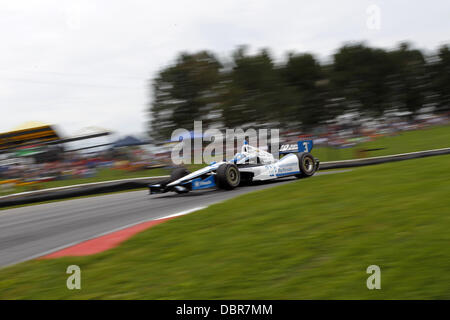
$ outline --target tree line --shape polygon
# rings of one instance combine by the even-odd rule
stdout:
[[[161,69],[151,83],[151,93],[149,133],[152,138],[161,140],[169,139],[172,131],[178,128],[192,129],[194,120],[202,120],[204,128],[211,126],[225,128],[270,126],[280,128],[293,128],[306,131],[348,112],[355,112],[368,117],[379,117],[389,111],[408,112],[412,117],[423,107],[432,107],[439,112],[450,111],[450,50],[446,44],[429,54],[402,42],[393,50],[371,47],[363,43],[345,44],[336,50],[329,62],[320,62],[313,53],[288,53],[283,62],[276,62],[266,48],[254,54],[249,54],[246,46],[238,47],[226,61],[220,61],[214,53],[207,51],[192,53],[180,53],[173,64]]]

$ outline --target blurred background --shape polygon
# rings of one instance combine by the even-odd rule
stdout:
[[[292,143],[305,138],[314,140],[313,156],[323,162],[374,157],[444,148],[443,154],[450,150],[450,1],[386,0],[339,0],[299,1],[289,0],[165,1],[123,0],[0,0],[0,203],[0,280],[0,299],[420,299],[450,299],[450,201],[450,154],[341,170],[320,170],[314,178],[286,184],[250,186],[226,193],[207,190],[181,195],[148,196],[146,177],[155,177],[155,182],[172,171],[173,130],[184,128],[184,137],[190,137],[203,147],[209,145],[207,129],[279,129],[280,144]],[[202,210],[145,231],[110,251],[89,256],[43,260],[34,258],[76,243],[83,248],[108,248],[145,227],[203,208]],[[67,290],[68,265],[82,267],[82,290]],[[381,267],[382,290],[368,290],[368,265]],[[107,245],[84,241],[107,233]],[[124,179],[129,180],[86,187],[82,184]],[[201,121],[203,132],[194,132],[194,121]],[[2,266],[29,259],[34,260],[6,268]],[[80,195],[90,197],[67,201],[61,199]],[[191,172],[206,164],[187,165]],[[42,200],[59,202],[28,206]],[[63,187],[55,191],[34,191]]]
[[[237,1],[212,4],[207,1],[196,1],[188,10],[172,0],[159,5],[130,0],[125,9],[120,1],[44,1],[41,5],[18,2],[2,3],[1,24],[5,32],[0,55],[0,103],[6,116],[0,119],[0,193],[4,194],[80,183],[165,174],[170,170],[171,133],[178,128],[193,130],[194,121],[203,121],[203,129],[280,129],[280,143],[291,143],[306,137],[315,140],[315,154],[322,161],[341,160],[416,151],[448,146],[450,105],[449,5],[443,1],[430,7],[419,2],[345,1],[339,4],[329,1],[313,4],[284,1],[251,1],[244,7]]]

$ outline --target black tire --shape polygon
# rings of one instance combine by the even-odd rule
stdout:
[[[190,172],[190,171],[183,167],[179,167],[181,168],[177,168],[172,171],[171,176],[168,183],[175,181],[189,174]],[[179,191],[175,189],[174,190],[175,192],[179,194],[188,192],[188,190],[183,191]]]
[[[181,178],[186,175],[190,173],[188,170],[182,167],[180,167],[173,170],[170,177],[162,180],[160,180],[151,184],[159,184],[163,189],[170,183]],[[174,190],[175,192],[179,193],[181,193],[175,190]]]
[[[299,163],[300,174],[296,175],[297,178],[302,178],[311,177],[316,171],[316,162],[315,158],[309,153],[307,152],[297,153],[297,155]]]
[[[165,186],[170,183],[181,178],[186,175],[190,173],[187,169],[181,167],[175,169],[171,172],[171,176],[168,178],[158,181],[157,184],[159,184],[163,186]]]
[[[181,178],[191,173],[190,172],[190,171],[183,167],[181,167],[173,170],[170,177],[170,182],[172,182]]]
[[[218,187],[222,189],[229,190],[233,189],[239,185],[240,183],[240,173],[237,166],[233,164],[223,164],[217,169],[216,174],[216,183]]]

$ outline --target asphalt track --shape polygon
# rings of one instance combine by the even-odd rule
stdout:
[[[268,188],[295,181],[295,178],[287,178],[277,181],[253,186],[241,187],[231,191],[211,190],[193,192],[181,195],[171,193],[148,196],[148,190],[119,193],[61,201],[4,210],[0,211],[0,267],[3,267],[42,256],[57,250],[142,221],[157,219],[184,211],[206,206],[232,198],[239,195],[254,191]],[[348,170],[318,172],[316,175],[331,174]],[[307,178],[301,183],[308,183]]]

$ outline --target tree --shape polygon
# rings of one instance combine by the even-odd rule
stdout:
[[[281,86],[281,78],[270,55],[267,50],[262,50],[254,56],[246,55],[246,47],[240,47],[233,55],[232,66],[230,70],[224,77],[226,84],[226,89],[223,95],[222,115],[225,126],[230,127],[242,126],[251,123],[255,125],[260,125],[268,122],[272,122],[278,120],[278,105],[279,91]]]
[[[327,115],[325,111],[325,107],[327,94],[327,82],[324,78],[324,74],[320,63],[315,59],[313,55],[307,53],[305,54],[289,54],[287,63],[281,70],[285,85],[291,91],[286,92],[284,101],[289,97],[288,101],[292,101],[291,105],[285,108],[284,113],[285,121],[296,122],[300,122],[306,129],[326,119]]]
[[[426,95],[429,90],[429,82],[426,70],[426,64],[424,56],[420,50],[411,49],[409,43],[401,43],[399,48],[389,53],[389,54],[393,68],[392,73],[389,79],[389,83],[392,103],[391,104],[393,108],[401,110],[409,111],[413,114],[417,112],[424,104]]]
[[[363,44],[354,44],[341,47],[334,56],[333,70],[331,78],[335,93],[346,100],[346,109],[357,110],[364,114],[375,115],[381,115],[389,106],[389,95],[390,91],[389,82],[389,78],[394,68],[392,61],[385,50],[381,49],[376,49],[368,47]]]
[[[172,131],[178,128],[192,129],[194,120],[201,120],[208,124],[208,116],[214,107],[215,98],[217,94],[216,87],[219,83],[221,65],[214,55],[205,51],[193,54],[183,53],[177,59],[175,65],[163,69],[153,81],[152,85],[153,101],[150,107],[151,120],[150,127],[150,135],[156,139],[166,139],[170,137]]]
[[[428,69],[432,85],[431,89],[433,93],[435,98],[433,99],[439,111],[450,111],[450,50],[448,44],[440,47],[435,58],[433,56],[433,60]]]
[[[248,54],[246,47],[240,47],[233,54],[230,62],[222,65],[211,52],[203,51],[192,54],[185,53],[179,55],[174,65],[162,69],[153,81],[153,101],[150,108],[151,116],[151,136],[156,139],[167,139],[173,130],[181,127],[191,130],[194,120],[203,120],[206,127],[213,124],[219,127],[259,127],[264,126],[294,128],[310,131],[317,125],[349,111],[358,111],[361,115],[377,117],[390,110],[410,111],[413,116],[423,105],[436,105],[442,112],[450,109],[450,51],[448,46],[442,46],[435,55],[426,57],[420,50],[412,48],[408,43],[402,43],[394,50],[388,51],[358,43],[341,46],[333,56],[333,62],[323,65],[311,54],[289,54],[284,63],[275,63],[268,51],[264,49],[252,55]]]

